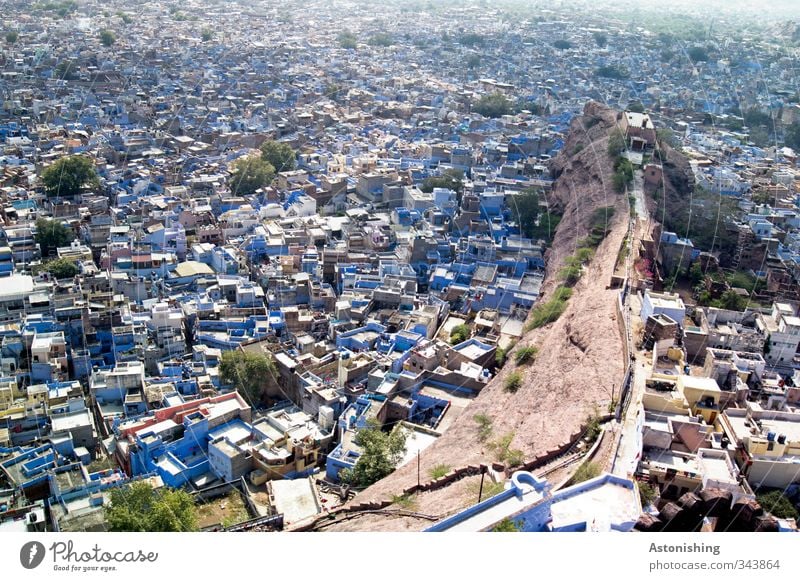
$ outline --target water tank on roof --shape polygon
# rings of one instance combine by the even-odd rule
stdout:
[[[767,434],[767,438],[768,442],[774,442],[776,434],[773,432],[768,432]]]
[[[777,442],[780,444],[785,444],[786,442],[786,435],[784,434],[780,434],[779,436],[778,434]]]

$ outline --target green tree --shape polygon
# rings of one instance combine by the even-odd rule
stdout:
[[[699,261],[695,261],[689,269],[689,279],[693,286],[695,286],[703,280],[704,276],[701,265]]]
[[[104,46],[109,47],[113,45],[116,41],[116,37],[112,31],[105,29],[100,32],[99,35],[101,42]]]
[[[620,130],[614,130],[609,137],[607,147],[607,151],[609,155],[615,158],[626,149],[626,141],[624,136]]]
[[[620,80],[627,79],[630,75],[629,71],[621,67],[613,65],[608,65],[599,67],[596,71],[596,75],[600,77]]]
[[[645,111],[644,105],[639,101],[632,101],[627,104],[626,110],[630,112],[640,113],[644,113]]]
[[[451,330],[450,337],[450,342],[452,345],[456,345],[469,339],[471,334],[470,328],[466,324],[461,324],[456,326]]]
[[[708,53],[705,47],[699,46],[694,46],[689,48],[687,52],[688,56],[693,63],[709,61]]]
[[[358,44],[358,39],[352,32],[346,31],[339,35],[338,39],[342,48],[347,49],[356,49]]]
[[[510,201],[510,206],[511,213],[514,219],[518,224],[522,233],[529,238],[534,238],[536,227],[536,222],[539,215],[540,205],[539,191],[534,188],[529,188],[513,196]]]
[[[657,487],[647,482],[637,481],[637,485],[639,493],[642,508],[645,508],[649,505],[654,503],[659,498],[659,492]]]
[[[368,41],[368,45],[375,47],[389,47],[393,45],[394,41],[392,37],[388,33],[379,32],[370,37]]]
[[[577,484],[594,478],[600,475],[602,471],[599,465],[593,462],[588,462],[581,465],[572,477],[572,484]]]
[[[473,107],[473,111],[485,117],[496,118],[513,113],[512,103],[502,93],[492,93],[481,97]]]
[[[756,499],[763,509],[778,518],[788,518],[799,519],[800,515],[795,507],[789,499],[779,490],[774,490],[769,492],[756,494]]]
[[[206,28],[202,30],[201,34],[201,38],[203,42],[207,42],[213,39],[213,33],[210,29]]]
[[[290,171],[294,169],[296,164],[294,151],[289,144],[270,140],[265,142],[261,146],[261,159],[270,163],[276,172],[286,171]]]
[[[254,194],[257,190],[270,184],[275,176],[275,169],[273,165],[259,157],[253,156],[247,156],[235,160],[231,165],[230,189],[236,194],[247,196]]]
[[[599,48],[603,48],[607,45],[608,39],[606,34],[601,32],[594,32],[593,34],[595,42]]]
[[[56,66],[54,72],[54,78],[62,80],[74,80],[78,79],[78,66],[73,60],[61,60]]]
[[[198,530],[197,516],[194,497],[182,490],[168,488],[154,489],[146,482],[138,481],[127,486],[113,489],[110,493],[110,502],[104,509],[107,524],[110,530],[116,532],[189,532]]]
[[[39,244],[42,256],[47,257],[59,247],[67,246],[74,238],[72,230],[60,221],[41,217],[36,220],[35,226],[36,232],[35,237],[35,241]]]
[[[572,47],[572,44],[568,41],[561,39],[554,41],[553,46],[557,49],[562,50],[566,50]]]
[[[42,171],[42,179],[47,197],[55,197],[74,196],[80,194],[86,185],[93,188],[99,187],[99,181],[92,160],[86,156],[78,155],[60,158]]]
[[[522,526],[519,522],[506,517],[495,525],[491,530],[491,532],[519,532],[523,531]]]
[[[78,268],[72,261],[64,258],[52,260],[42,265],[39,270],[49,272],[54,278],[58,279],[71,278],[80,272]]]
[[[17,42],[18,38],[18,33],[15,31],[10,31],[5,34],[5,39],[8,44],[13,44]]]
[[[223,383],[234,387],[249,404],[254,405],[260,402],[268,386],[275,381],[276,368],[271,356],[264,354],[236,350],[223,352],[219,367],[220,377]]]
[[[455,169],[447,169],[439,176],[431,176],[424,179],[420,187],[421,191],[428,193],[432,192],[434,188],[443,188],[452,190],[459,193],[463,190],[463,181],[464,175],[462,171]]]
[[[795,121],[785,129],[784,141],[785,145],[791,148],[796,151],[800,151],[800,122]]]
[[[376,423],[372,422],[357,432],[354,441],[362,450],[353,470],[343,470],[340,477],[343,481],[357,487],[367,487],[393,472],[397,465],[404,456],[406,448],[406,433],[400,429],[396,428],[389,433],[382,431]]]

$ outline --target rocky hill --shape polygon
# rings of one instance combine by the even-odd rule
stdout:
[[[619,386],[624,371],[623,346],[616,318],[615,303],[618,291],[607,288],[627,226],[627,201],[610,186],[614,163],[607,153],[608,138],[616,123],[616,112],[596,103],[588,103],[582,116],[573,119],[563,152],[552,162],[556,180],[549,203],[552,210],[564,214],[550,250],[543,300],[547,300],[559,283],[559,274],[565,259],[575,251],[579,240],[587,235],[592,217],[599,208],[614,207],[615,211],[605,238],[577,284],[564,312],[557,321],[526,333],[517,346],[533,345],[540,353],[533,364],[516,368],[512,358],[443,436],[421,455],[421,471],[423,483],[432,467],[442,464],[452,469],[481,463],[490,464],[500,460],[499,446],[501,442],[528,462],[568,441],[595,411],[604,414]],[[408,517],[367,514],[330,526],[324,530],[412,530],[424,528],[429,522]],[[353,503],[389,500],[417,482],[417,464],[412,462],[361,493]],[[471,499],[462,497],[465,487],[457,483],[449,487],[420,495],[417,511],[440,515],[460,508]],[[513,371],[522,375],[522,385],[514,394],[504,388],[506,379]],[[491,435],[481,438],[475,417],[479,413],[491,421]]]

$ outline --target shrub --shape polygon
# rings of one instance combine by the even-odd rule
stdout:
[[[764,510],[770,513],[777,518],[788,518],[799,519],[800,515],[795,507],[787,497],[779,489],[764,493],[760,493],[755,496],[757,500]]]
[[[452,345],[456,345],[465,341],[470,338],[470,329],[466,324],[461,324],[456,326],[451,330],[450,337],[450,342]]]
[[[552,297],[548,301],[538,304],[533,308],[530,319],[526,325],[525,330],[528,331],[541,327],[557,320],[566,309],[566,303],[572,294],[572,290],[564,286],[560,286],[554,292]]]
[[[495,352],[495,363],[497,367],[502,367],[505,363],[507,359],[507,350],[503,348],[498,346]]]
[[[429,470],[429,476],[434,480],[442,477],[449,473],[450,469],[450,466],[445,464],[437,464]]]
[[[518,349],[515,353],[515,363],[518,365],[523,365],[534,361],[538,353],[538,349],[533,346],[528,346]]]
[[[507,377],[505,381],[505,389],[507,392],[514,393],[518,391],[522,384],[522,378],[520,374],[516,372],[514,372]]]
[[[600,420],[596,412],[587,417],[586,437],[590,442],[594,442],[599,436],[602,431],[602,428],[600,424]]]
[[[498,440],[489,444],[489,448],[493,451],[497,461],[507,463],[511,467],[518,466],[522,464],[524,456],[521,450],[511,448],[511,443],[514,437],[514,432],[509,432]]]
[[[484,442],[491,436],[492,432],[492,419],[487,415],[482,413],[478,413],[473,416],[474,421],[478,424],[479,429],[478,433],[478,437],[479,441]]]
[[[401,495],[396,495],[392,497],[391,502],[401,508],[408,510],[415,510],[417,507],[417,500],[415,496],[407,494]]]
[[[581,465],[572,477],[572,484],[577,484],[599,476],[601,472],[600,466],[593,462],[588,462]]]
[[[642,508],[644,508],[656,501],[659,496],[659,492],[656,487],[646,482],[637,481],[637,486],[639,493]]]
[[[506,517],[495,525],[491,530],[491,532],[520,532],[523,530],[521,525],[519,522]]]

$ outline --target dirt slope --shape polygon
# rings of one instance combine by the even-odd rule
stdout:
[[[534,364],[518,369],[523,376],[523,386],[515,393],[507,393],[503,388],[506,377],[515,370],[514,361],[509,362],[442,437],[422,454],[421,467],[424,482],[431,467],[441,464],[456,468],[470,464],[495,462],[497,458],[490,445],[480,442],[474,415],[481,413],[493,418],[493,432],[488,443],[513,433],[511,448],[522,450],[526,462],[564,443],[569,435],[576,432],[595,408],[603,414],[623,375],[622,344],[616,321],[615,304],[617,291],[606,288],[612,275],[619,247],[626,231],[627,217],[626,201],[611,188],[612,164],[606,153],[608,134],[615,123],[615,112],[595,103],[588,103],[584,115],[573,121],[563,154],[554,161],[554,171],[558,177],[549,203],[565,213],[550,251],[545,293],[549,294],[557,283],[557,274],[565,258],[574,251],[577,240],[586,235],[586,226],[596,207],[616,206],[609,233],[575,289],[566,311],[556,322],[526,334],[519,345],[537,345],[540,354]],[[360,494],[354,502],[389,499],[417,481],[417,464],[412,462]],[[364,515],[324,530],[420,530],[429,522],[374,515]],[[424,495],[427,514],[436,514],[437,496],[441,499],[442,514],[460,508],[453,500],[456,484]]]

